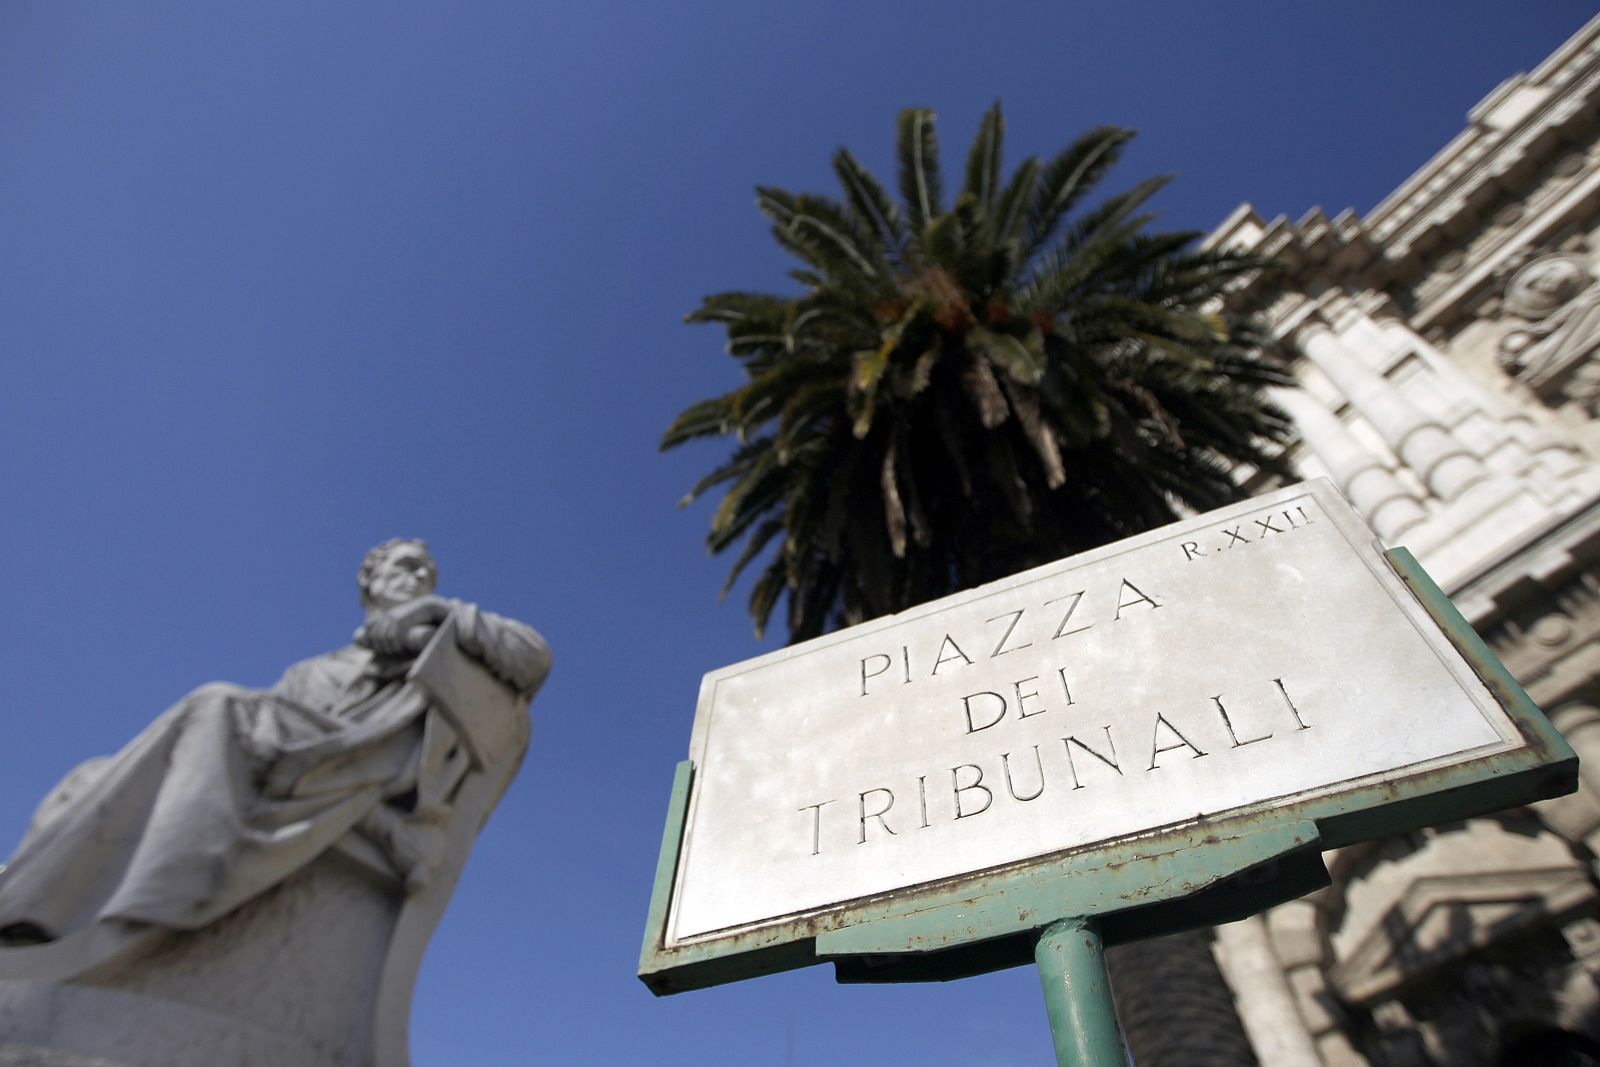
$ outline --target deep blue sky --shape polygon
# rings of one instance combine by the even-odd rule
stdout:
[[[710,504],[679,512],[673,503],[720,452],[713,447],[658,456],[659,433],[682,406],[734,384],[716,332],[679,323],[706,292],[784,286],[784,263],[752,206],[754,183],[826,191],[829,153],[842,143],[889,179],[895,110],[916,103],[937,109],[947,161],[958,166],[983,108],[1004,100],[1012,162],[1107,122],[1142,131],[1108,188],[1178,170],[1160,201],[1164,226],[1207,229],[1245,199],[1267,215],[1370,207],[1460,130],[1467,109],[1511,73],[1531,68],[1593,13],[1582,1],[1287,4],[618,3],[11,3],[0,5],[0,543],[11,566],[0,643],[6,745],[0,746],[0,852],[18,838],[37,800],[77,759],[117,749],[184,691],[212,678],[267,685],[288,662],[342,644],[358,620],[352,574],[366,547],[396,533],[427,537],[439,557],[445,592],[533,622],[556,648],[556,671],[536,704],[533,752],[478,847],[426,962],[413,1011],[418,1066],[542,1063],[1045,1063],[1050,1045],[1036,980],[1028,969],[936,987],[836,987],[826,967],[657,1001],[632,977],[673,765],[685,754],[699,675],[757,652],[738,594],[717,606],[724,566],[700,546]]]

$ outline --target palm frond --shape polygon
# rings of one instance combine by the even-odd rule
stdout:
[[[1128,191],[1115,195],[1078,217],[1061,237],[1062,243],[1068,248],[1080,246],[1101,239],[1105,234],[1129,223],[1135,212],[1172,180],[1172,175],[1158,175],[1140,182]],[[1146,216],[1144,222],[1134,228],[1140,228],[1155,216]],[[1037,252],[1039,245],[1032,248]]]
[[[880,285],[887,270],[883,253],[839,205],[823,197],[796,196],[772,187],[759,187],[758,203],[774,224],[772,233],[778,243],[822,275],[830,284],[863,285],[870,289]]]
[[[772,294],[755,292],[732,291],[710,295],[703,299],[700,307],[683,318],[686,323],[702,323],[707,322],[730,323],[756,319],[781,318],[789,301]]]
[[[725,395],[696,402],[677,416],[665,431],[659,445],[659,450],[664,451],[700,437],[726,434],[730,426],[730,402]]]
[[[1119,159],[1122,147],[1134,136],[1133,131],[1114,127],[1098,127],[1075,141],[1044,166],[1040,174],[1037,190],[1028,214],[1025,258],[1048,243],[1061,219],[1078,203]]]
[[[905,241],[905,226],[898,208],[875,177],[857,162],[847,149],[840,148],[833,157],[833,169],[845,195],[845,201],[862,225],[876,236],[889,262],[898,264]]]
[[[1036,159],[1029,158],[1018,167],[996,205],[993,238],[998,246],[1018,244],[1019,248],[1017,259],[1018,266],[1023,260],[1020,250],[1021,228],[1026,220],[1041,167]]]
[[[771,614],[786,586],[786,570],[781,559],[769,565],[752,587],[748,603],[748,612],[754,622],[755,635],[758,640],[763,637]]]
[[[1000,105],[997,101],[984,116],[967,158],[963,192],[971,195],[982,215],[986,217],[991,213],[999,190],[1002,145],[1004,133],[1004,122]]]
[[[719,601],[725,599],[745,569],[777,535],[783,532],[784,525],[781,519],[767,519],[750,534],[743,549],[735,560],[725,581],[718,594]]]
[[[763,440],[745,465],[738,479],[729,488],[714,513],[706,543],[714,555],[725,549],[782,494],[782,476],[770,441]]]
[[[764,444],[747,442],[736,450],[729,460],[715,468],[709,473],[701,478],[678,502],[679,507],[686,507],[708,490],[723,482],[742,477],[750,472],[757,456],[766,446]]]
[[[907,223],[912,244],[920,249],[926,229],[932,220],[942,213],[942,189],[933,111],[924,108],[911,108],[900,111],[898,122],[897,154],[901,197],[907,208]]]

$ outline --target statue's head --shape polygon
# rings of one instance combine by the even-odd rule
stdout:
[[[368,611],[384,610],[432,593],[437,583],[436,565],[427,547],[421,540],[397,538],[382,543],[368,552],[359,569],[357,578],[362,608]]]
[[[1543,256],[1529,262],[1513,275],[1507,285],[1505,304],[1507,310],[1530,320],[1543,318],[1567,303],[1590,283],[1591,279],[1581,257],[1564,253]]]

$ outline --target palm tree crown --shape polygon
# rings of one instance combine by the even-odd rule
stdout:
[[[804,264],[790,273],[806,290],[800,297],[733,291],[707,297],[686,321],[722,323],[745,378],[738,388],[685,409],[662,438],[664,449],[704,436],[731,435],[738,441],[730,459],[701,480],[684,501],[726,484],[707,543],[717,554],[744,540],[723,592],[766,548],[776,549],[751,591],[749,609],[759,633],[784,593],[791,641],[885,613],[1171,521],[1186,508],[1204,510],[1237,498],[1236,466],[1273,469],[1290,424],[1260,395],[1265,386],[1290,384],[1280,361],[1257,348],[1258,332],[1215,312],[1227,283],[1265,265],[1256,257],[1195,249],[1197,233],[1147,233],[1152,216],[1140,210],[1168,178],[1156,177],[1080,211],[1089,191],[1116,162],[1132,131],[1096,128],[1044,163],[1030,158],[1002,179],[1002,117],[998,103],[982,120],[954,206],[945,207],[931,111],[908,109],[898,119],[899,203],[843,148],[832,158],[843,200],[758,187],[758,208],[772,221],[774,238]]]

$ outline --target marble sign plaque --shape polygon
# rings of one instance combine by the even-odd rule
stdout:
[[[1524,744],[1511,719],[1385,562],[1373,535],[1328,481],[1307,483],[708,674],[701,690],[690,746],[695,771],[662,946],[668,949],[779,924],[880,896],[1228,813],[1290,806],[1379,780],[1433,770]]]

